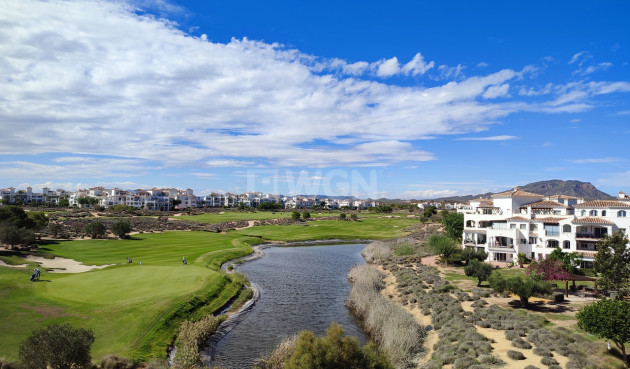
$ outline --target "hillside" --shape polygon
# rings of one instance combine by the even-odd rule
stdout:
[[[569,196],[582,197],[586,200],[607,199],[611,199],[614,197],[598,190],[595,186],[588,182],[583,182],[575,180],[570,180],[566,181],[554,179],[555,180],[540,181],[520,186],[518,186],[520,190],[548,196],[553,195],[565,195]],[[488,198],[495,193],[485,193],[473,195],[449,197],[440,198],[435,200],[452,201],[467,201],[471,199],[482,197]],[[505,188],[505,191],[510,190]]]

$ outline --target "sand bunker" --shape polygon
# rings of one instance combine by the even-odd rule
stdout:
[[[50,259],[38,256],[28,255],[26,258],[27,261],[35,262],[40,264],[42,268],[48,269],[48,272],[55,273],[78,273],[85,272],[97,269],[102,269],[116,264],[96,265],[85,265],[82,263],[75,260],[57,257]]]

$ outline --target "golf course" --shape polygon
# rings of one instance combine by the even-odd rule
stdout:
[[[52,323],[69,323],[76,327],[92,329],[96,338],[92,348],[92,357],[94,361],[111,354],[139,361],[166,357],[166,348],[172,344],[179,325],[186,320],[193,320],[215,312],[237,296],[243,289],[242,277],[224,273],[220,267],[224,262],[250,254],[254,244],[268,242],[337,239],[382,239],[403,236],[406,228],[418,223],[417,219],[405,217],[383,217],[367,214],[357,221],[327,220],[311,220],[288,225],[273,225],[257,226],[217,233],[194,231],[173,231],[133,234],[130,239],[101,239],[47,240],[30,252],[1,251],[0,258],[7,266],[0,266],[0,331],[0,358],[16,362],[19,346],[34,330]],[[210,214],[177,217],[207,223],[248,220],[290,218],[289,212],[227,212],[223,214]],[[79,273],[68,273],[63,270],[52,270],[26,259],[27,255],[69,259],[82,263],[86,266],[108,266]],[[31,282],[28,278],[37,266],[42,270],[41,281]],[[186,258],[187,264],[182,264],[182,258]]]

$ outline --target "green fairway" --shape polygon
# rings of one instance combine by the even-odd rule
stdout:
[[[304,224],[285,226],[262,226],[240,230],[235,232],[243,235],[261,237],[268,240],[299,241],[330,239],[384,239],[400,237],[406,234],[405,228],[419,223],[418,220],[403,218],[379,218],[373,217],[362,219],[359,221],[341,221],[333,220],[306,222]]]
[[[224,233],[178,231],[137,234],[127,240],[82,240],[53,242],[40,247],[36,254],[49,257],[55,256],[77,260],[87,265],[112,265],[104,269],[74,274],[55,274],[44,270],[41,282],[33,283],[28,280],[34,264],[30,263],[26,269],[0,268],[0,358],[16,360],[19,345],[33,330],[54,322],[67,322],[77,327],[94,329],[96,340],[92,348],[93,359],[97,360],[109,354],[144,360],[154,357],[164,357],[178,327],[184,319],[198,318],[213,312],[239,293],[243,285],[217,269],[223,262],[252,253],[250,245],[270,240],[301,241],[331,239],[385,239],[404,235],[406,228],[419,222],[406,216],[386,218],[379,214],[360,214],[360,221],[325,220],[304,222],[297,225],[260,226]],[[289,217],[291,212],[227,212],[223,214],[208,214],[180,218],[213,223],[219,223],[234,220],[251,220]],[[18,255],[2,255],[3,260],[15,265],[26,264]],[[339,213],[323,212],[319,214],[312,212],[312,216],[335,216]],[[188,265],[182,265],[182,256],[187,259]],[[132,258],[134,263],[127,263],[127,258]]]
[[[178,219],[214,224],[236,221],[259,220],[265,220],[291,218],[291,214],[293,210],[279,211],[258,211],[254,212],[236,211],[229,211],[229,210],[222,213],[209,213],[198,215],[185,215],[175,218]],[[327,217],[337,217],[342,213],[338,211],[323,211],[315,210],[311,211],[307,210],[310,214],[312,218]],[[386,216],[381,213],[371,213],[364,211],[359,213],[358,214],[359,218],[373,218]],[[406,217],[406,213],[401,217]],[[301,210],[298,212],[302,213],[304,211]],[[393,216],[400,216],[397,214]]]
[[[0,356],[15,361],[19,344],[32,330],[53,322],[68,322],[76,326],[94,329],[96,339],[92,351],[95,360],[110,354],[147,360],[150,356],[163,357],[181,320],[187,316],[196,316],[196,311],[208,314],[220,307],[239,292],[240,286],[216,269],[224,261],[251,253],[250,244],[260,241],[235,234],[219,234],[204,232],[166,232],[164,233],[135,235],[132,240],[93,240],[67,241],[41,247],[40,252],[74,259],[87,264],[118,264],[105,269],[75,274],[58,274],[43,272],[41,282],[33,283],[28,280],[31,270],[0,268],[0,332]],[[182,257],[187,257],[188,265],[182,265]],[[131,257],[135,262],[128,265],[126,257]]]

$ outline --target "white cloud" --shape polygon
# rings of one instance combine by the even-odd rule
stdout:
[[[571,160],[571,162],[578,164],[596,164],[605,163],[618,162],[623,160],[619,158],[609,157],[607,158],[595,158],[579,159]]]
[[[400,73],[400,66],[397,57],[393,57],[383,61],[378,64],[376,68],[377,70],[376,74],[380,77],[389,77]]]
[[[553,87],[552,83],[547,83],[543,88],[527,87],[521,87],[518,93],[519,95],[524,96],[538,96],[550,94],[552,91],[552,87]]]
[[[626,82],[581,82],[554,90],[554,100],[530,104],[518,101],[488,101],[484,98],[507,96],[510,81],[519,80],[526,71],[501,70],[487,75],[465,78],[462,65],[450,67],[425,61],[420,53],[402,66],[396,57],[374,63],[360,62],[349,64],[338,59],[326,60],[275,44],[236,38],[225,44],[208,41],[208,37],[190,37],[167,20],[135,14],[133,7],[122,2],[3,0],[0,15],[0,92],[0,120],[3,130],[0,140],[0,155],[64,153],[50,164],[11,161],[0,165],[0,177],[23,177],[38,173],[39,177],[61,178],[115,175],[138,176],[156,166],[198,165],[200,173],[214,166],[379,166],[402,162],[406,165],[437,158],[418,146],[417,140],[444,135],[479,132],[497,123],[500,119],[518,111],[581,111],[589,108],[589,96],[630,90]],[[415,86],[407,87],[356,78],[347,75],[416,76],[427,74],[433,73],[452,81],[430,87]],[[171,3],[155,0],[156,5]]]
[[[481,68],[486,67],[490,64],[487,63],[485,62],[481,62],[477,64],[477,67]]]
[[[418,52],[411,61],[404,65],[401,69],[401,71],[403,74],[415,76],[425,74],[429,70],[433,68],[435,64],[433,61],[426,63],[423,56]]]
[[[495,86],[491,86],[481,95],[485,99],[491,99],[501,97],[508,97],[509,95],[508,91],[509,89],[509,85],[510,84],[506,83],[501,85]]]
[[[582,64],[583,62],[591,57],[588,53],[588,51],[582,51],[573,55],[568,64],[573,64],[579,62],[578,64]]]
[[[414,199],[431,199],[445,197],[456,196],[460,195],[460,191],[448,190],[437,190],[428,189],[424,190],[404,191],[401,198]]]
[[[458,138],[455,140],[468,141],[502,141],[515,139],[519,138],[517,136],[505,135],[497,135],[499,136],[479,137],[468,137]]]
[[[608,62],[603,62],[596,65],[592,65],[585,68],[580,68],[574,71],[573,70],[573,74],[577,74],[578,75],[583,76],[602,70],[606,70],[612,67],[613,65],[612,63]]]

